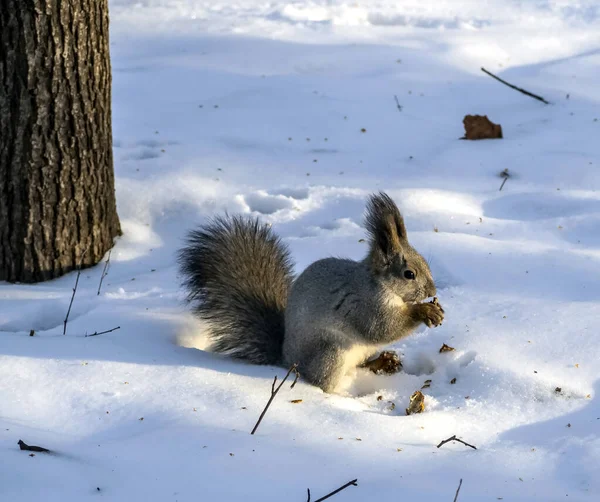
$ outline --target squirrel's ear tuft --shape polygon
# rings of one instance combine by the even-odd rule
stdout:
[[[372,251],[379,255],[383,255],[383,258],[389,258],[398,253],[402,252],[402,244],[407,241],[407,236],[404,221],[398,208],[394,202],[387,194],[381,192],[378,194],[371,195],[367,204],[366,219],[366,226],[371,238],[371,247]]]

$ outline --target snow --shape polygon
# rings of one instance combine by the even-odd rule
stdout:
[[[344,2],[340,0],[288,1],[111,0],[114,152],[118,208],[124,232],[113,251],[100,295],[96,294],[104,264],[82,272],[65,335],[62,328],[76,274],[36,286],[0,284],[0,492],[3,500],[248,500],[305,500],[308,487],[314,500],[357,477],[359,486],[348,488],[331,500],[452,500],[460,479],[464,479],[458,500],[586,501],[600,498],[600,434],[600,347],[596,323],[600,315],[600,71],[600,6],[593,0]],[[252,213],[271,223],[292,249],[299,271],[315,259],[331,255],[361,258],[365,252],[362,216],[367,194],[387,190],[404,212],[411,242],[430,260],[447,318],[440,328],[421,330],[393,347],[402,353],[403,373],[380,377],[361,370],[348,380],[345,394],[327,395],[303,382],[282,388],[254,437],[249,434],[268,398],[274,374],[283,377],[285,369],[244,365],[208,351],[203,329],[184,306],[174,256],[187,229],[222,211]],[[460,141],[465,114],[484,114],[503,127],[504,140]],[[551,101],[548,106],[504,86],[480,71],[481,66]],[[429,379],[423,414],[404,416],[410,395]],[[17,440],[53,449],[54,455],[18,451]],[[455,434],[479,449],[452,442],[436,449],[438,442]],[[512,174],[501,191],[499,173],[507,167]],[[119,326],[119,330],[93,337],[84,336]],[[439,354],[443,342],[457,350]]]

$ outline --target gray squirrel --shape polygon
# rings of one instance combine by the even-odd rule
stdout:
[[[334,392],[344,375],[355,366],[369,366],[369,359],[386,345],[406,337],[422,323],[430,327],[441,325],[445,313],[438,301],[420,302],[436,295],[436,287],[427,262],[409,243],[403,218],[394,201],[382,192],[369,196],[366,211],[366,228],[370,238],[368,255],[361,261],[330,257],[313,262],[295,279],[289,250],[268,226],[254,218],[238,216],[218,216],[202,227],[191,231],[178,255],[178,265],[195,315],[207,322],[213,350],[251,363],[284,366],[296,363],[303,379],[329,393]],[[394,372],[400,364],[395,353],[385,352],[381,355],[385,372]]]

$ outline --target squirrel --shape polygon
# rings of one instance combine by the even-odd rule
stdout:
[[[383,192],[370,195],[367,203],[365,224],[369,237],[369,251],[362,261],[332,257],[316,260],[295,278],[289,249],[267,224],[260,224],[259,219],[237,215],[214,216],[206,225],[190,231],[177,258],[183,286],[195,315],[207,323],[213,351],[255,364],[289,366],[296,363],[304,380],[328,393],[334,393],[343,376],[354,367],[363,365],[384,346],[406,337],[421,324],[434,327],[443,323],[444,311],[436,298],[429,302],[420,302],[436,295],[436,287],[427,261],[409,244],[403,217],[393,200]],[[400,365],[396,355],[396,366]]]

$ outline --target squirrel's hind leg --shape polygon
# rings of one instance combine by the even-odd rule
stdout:
[[[319,341],[303,354],[299,368],[300,373],[304,379],[310,383],[319,387],[326,393],[334,393],[346,371],[345,364],[344,352],[340,345],[340,342],[335,340],[329,340],[323,336],[316,336],[312,339]]]

